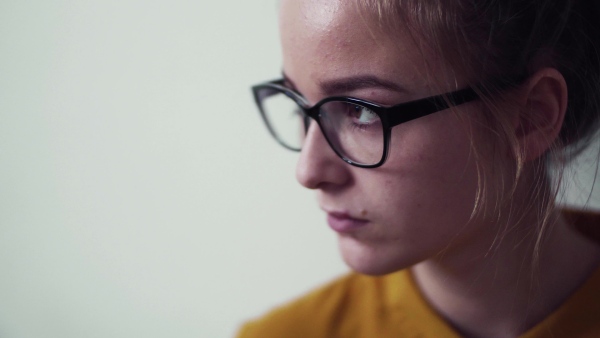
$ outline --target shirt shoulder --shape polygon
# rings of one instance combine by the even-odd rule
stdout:
[[[336,280],[286,305],[276,309],[259,319],[245,324],[238,333],[238,338],[269,338],[284,337],[288,338],[383,337],[458,337],[452,329],[431,309],[415,287],[407,269],[389,275],[373,277],[352,273]]]
[[[291,338],[310,337],[318,338],[335,336],[333,331],[339,326],[341,318],[347,318],[347,313],[352,311],[357,304],[348,305],[362,301],[356,297],[355,290],[365,283],[364,277],[357,274],[351,273],[336,280],[305,295],[285,305],[271,311],[262,317],[243,326],[239,333],[238,338],[264,338],[287,337]]]

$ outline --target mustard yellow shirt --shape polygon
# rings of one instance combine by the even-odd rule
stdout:
[[[368,276],[352,273],[289,304],[274,310],[262,318],[244,325],[239,332],[238,338],[384,338],[390,337],[415,338],[451,338],[460,336],[450,325],[433,310],[422,296],[408,269],[378,277]],[[559,337],[600,337],[600,268],[582,286],[555,311],[544,320],[520,337],[526,338]],[[584,219],[582,232],[600,227],[598,215],[570,214],[577,216],[578,220]]]

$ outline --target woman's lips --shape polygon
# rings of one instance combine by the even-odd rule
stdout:
[[[327,221],[329,226],[335,231],[340,233],[344,233],[351,232],[368,224],[368,221],[360,219],[354,218],[345,213],[327,212]]]

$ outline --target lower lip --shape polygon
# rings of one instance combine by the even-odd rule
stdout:
[[[339,216],[331,214],[327,214],[327,221],[330,227],[335,231],[341,233],[345,233],[350,232],[363,227],[367,225],[369,221],[356,219],[345,216]]]

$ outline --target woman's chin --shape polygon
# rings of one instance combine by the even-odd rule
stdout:
[[[388,248],[380,243],[371,243],[367,241],[363,241],[347,235],[338,235],[338,244],[340,252],[345,263],[353,270],[359,273],[369,275],[383,275],[401,270],[411,266],[417,262],[412,260],[396,245],[392,248]]]

